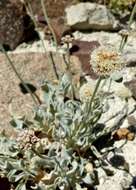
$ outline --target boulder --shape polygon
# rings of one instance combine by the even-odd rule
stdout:
[[[71,7],[66,8],[66,16],[67,24],[73,28],[73,29],[80,30],[86,30],[90,29],[97,30],[118,30],[119,28],[119,24],[118,22],[110,11],[103,5],[99,5],[95,3],[78,3],[80,4],[69,6]]]
[[[26,10],[23,3],[21,1],[17,0],[1,0],[0,3],[0,43],[12,50],[16,48],[21,42],[26,41],[33,38],[35,35],[34,26],[29,16],[27,15]]]
[[[48,15],[50,19],[59,18],[59,17],[64,16],[64,12],[65,8],[73,3],[73,0],[43,0],[45,6],[47,10]],[[39,15],[39,16],[43,15],[42,11],[41,10],[41,1],[39,0],[29,0],[30,4],[31,3],[33,10],[34,14]],[[26,0],[27,3],[28,0]]]
[[[136,79],[134,79],[130,81],[124,83],[126,87],[130,90],[131,90],[133,96],[136,100]]]
[[[114,32],[102,31],[87,32],[89,33],[85,32],[87,33],[81,31],[77,31],[73,33],[74,38],[77,40],[88,41],[88,42],[93,41],[97,41],[102,45],[106,46],[107,45],[115,47],[118,49],[120,45],[121,41],[121,37],[118,33]],[[136,65],[136,36],[135,36],[131,34],[128,38],[128,40],[125,46],[123,53],[124,58],[128,67],[132,67],[134,68],[133,71],[133,73]]]
[[[72,47],[70,49],[70,55],[73,55],[79,58],[80,63],[82,70],[84,74],[89,75],[92,77],[90,78],[97,79],[98,77],[94,72],[92,69],[92,68],[90,64],[90,58],[91,52],[94,52],[92,51],[100,46],[100,45],[98,41],[89,41],[91,42],[86,41],[74,40],[72,42]]]

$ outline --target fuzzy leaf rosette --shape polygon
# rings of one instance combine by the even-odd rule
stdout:
[[[111,46],[100,46],[91,53],[90,62],[91,65],[94,72],[99,76],[105,77],[109,76],[113,73],[122,69],[125,65],[125,60],[121,52],[115,48]]]

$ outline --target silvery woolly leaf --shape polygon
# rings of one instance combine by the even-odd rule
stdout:
[[[17,169],[13,169],[12,171],[11,169],[7,175],[7,179],[8,177],[9,181],[13,181],[14,183],[15,179],[15,175],[17,171]]]
[[[31,188],[31,190],[45,190],[47,188],[43,187],[45,188],[41,187],[39,184],[35,184],[29,188]]]
[[[63,148],[61,154],[62,158],[65,160],[66,160],[70,161],[71,159],[71,153],[73,153],[69,150],[65,148]]]
[[[16,188],[15,190],[27,190],[26,187],[27,186],[23,183],[20,183]]]
[[[88,174],[82,179],[83,181],[83,182],[89,185],[92,185],[93,183],[93,182],[92,178],[90,174]]]
[[[19,181],[19,180],[23,179],[24,176],[26,176],[25,172],[23,172],[21,173],[17,175],[16,174],[15,182]]]
[[[44,190],[48,189],[45,184],[41,181],[40,181],[36,190]]]
[[[111,79],[117,82],[122,82],[123,78],[123,76],[121,72],[117,71],[113,73],[112,73],[110,77]]]
[[[14,167],[12,168],[17,168],[21,170],[24,166],[25,164],[23,160],[16,160],[16,159],[13,161],[9,163]]]
[[[47,159],[41,158],[38,156],[36,156],[32,158],[31,161],[31,166],[30,164],[31,168],[32,169],[39,170],[39,168],[43,168],[47,166],[52,166],[53,168],[54,163],[48,156]]]
[[[79,138],[77,141],[77,145],[79,146],[83,146],[85,143],[85,138]]]
[[[71,83],[71,78],[70,73],[65,73],[62,78],[61,80],[60,87],[60,91],[63,91],[65,93],[63,94],[68,94],[69,89],[70,91]]]
[[[64,86],[64,87],[70,84],[71,84],[71,74],[68,72],[64,73],[64,75],[62,77],[61,81],[60,86]]]
[[[78,168],[78,164],[75,160],[70,164],[72,165],[72,169],[68,172],[67,171],[67,175],[75,174],[75,173]]]
[[[76,190],[87,190],[87,188],[83,188],[78,184],[76,184]]]
[[[31,187],[31,189],[36,190],[45,190],[46,189],[44,184],[44,186],[42,186],[38,184],[38,185],[35,186],[37,187]]]
[[[24,121],[21,119],[14,118],[14,119],[10,121],[10,124],[14,127],[18,129],[23,129],[24,127]]]
[[[86,162],[85,161],[82,157],[80,160],[79,168],[81,177],[83,174],[84,170],[84,166]]]
[[[42,91],[43,95],[43,98],[44,102],[48,105],[55,91],[55,86],[53,86],[47,82],[42,86],[43,93]]]

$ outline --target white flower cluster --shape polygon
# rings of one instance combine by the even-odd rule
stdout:
[[[19,142],[19,147],[22,149],[26,150],[31,149],[33,145],[39,141],[39,138],[35,136],[35,131],[31,129],[25,129],[23,130],[18,134],[17,139],[18,144]]]
[[[125,62],[124,58],[120,52],[114,48],[110,46],[101,46],[97,48],[91,53],[90,65],[91,63],[92,68],[97,75],[102,76],[108,76],[112,74],[114,72],[120,70],[125,66]]]
[[[94,85],[94,84],[88,82],[88,83],[83,84],[80,89],[79,94],[80,100],[84,102],[89,100],[93,94],[95,86]]]

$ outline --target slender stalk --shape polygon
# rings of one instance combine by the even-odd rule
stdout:
[[[128,29],[130,32],[130,28],[134,18],[136,10],[136,2],[131,13],[128,23]],[[123,36],[121,41],[119,50],[122,51],[123,51],[125,45],[128,39],[128,36]]]
[[[34,23],[36,30],[38,28],[35,18],[31,4],[28,2],[30,1],[27,2],[28,10],[31,16]],[[38,35],[40,40],[41,40],[44,51],[46,52],[46,48],[44,42],[44,41],[41,36],[38,30],[37,31]]]
[[[119,50],[122,52],[127,41],[128,37],[129,36],[123,36],[121,40],[121,41],[120,45]]]
[[[50,20],[47,13],[46,8],[44,4],[44,2],[45,1],[41,0],[41,4],[44,16],[50,30],[52,34],[56,48],[57,48],[58,45],[56,35],[52,26],[50,22]]]
[[[101,78],[100,76],[96,84],[93,94],[89,103],[88,111],[87,116],[88,118],[89,113],[93,112],[92,111],[92,104],[93,102],[99,87],[102,80],[102,76]]]
[[[128,24],[129,30],[130,28],[130,27],[133,21],[135,15],[136,9],[136,1],[135,4],[131,13],[130,18]]]
[[[67,59],[66,61],[66,56],[67,55],[63,54],[63,59],[66,66],[66,70],[68,70],[69,66]]]
[[[66,42],[67,46],[66,53],[67,57],[67,61],[65,55],[63,55],[63,58],[66,65],[66,71],[69,72],[71,81],[71,86],[72,98],[75,99],[76,99],[75,90],[73,82],[72,72],[70,67],[71,63],[70,56],[70,51],[69,53],[70,46],[69,42]]]
[[[41,36],[37,28],[38,28],[35,18],[31,4],[28,2],[26,3],[30,14],[33,20],[35,27],[37,30],[40,41],[41,40],[43,48],[45,53],[47,53],[46,47],[45,46],[44,41]],[[52,64],[55,75],[57,79],[59,78],[55,64],[52,54],[49,52],[49,57],[47,55],[47,57],[49,64],[51,59],[51,64]],[[50,57],[50,59],[48,58]]]
[[[39,105],[38,104],[37,100],[35,96],[31,91],[31,90],[26,84],[16,69],[14,65],[14,64],[10,58],[8,54],[5,50],[2,44],[0,44],[0,49],[2,49],[2,51],[7,59],[9,64],[10,64],[10,65],[12,69],[15,73],[18,78],[21,82],[26,90],[27,91],[29,92],[31,96],[33,101],[35,104],[35,105]]]
[[[70,62],[71,64],[70,57],[70,51],[69,53],[70,46],[68,42],[67,44],[67,50],[68,62],[68,69],[70,69]]]
[[[69,43],[66,43],[67,47],[66,48],[66,52],[67,53],[63,54],[63,59],[66,66],[66,70],[69,70],[70,68],[70,60],[69,47]],[[67,55],[67,59],[66,57]]]
[[[59,75],[57,71],[57,70],[53,56],[53,53],[51,52],[49,52],[49,55],[51,59],[53,67],[55,74],[56,78],[59,79]]]

